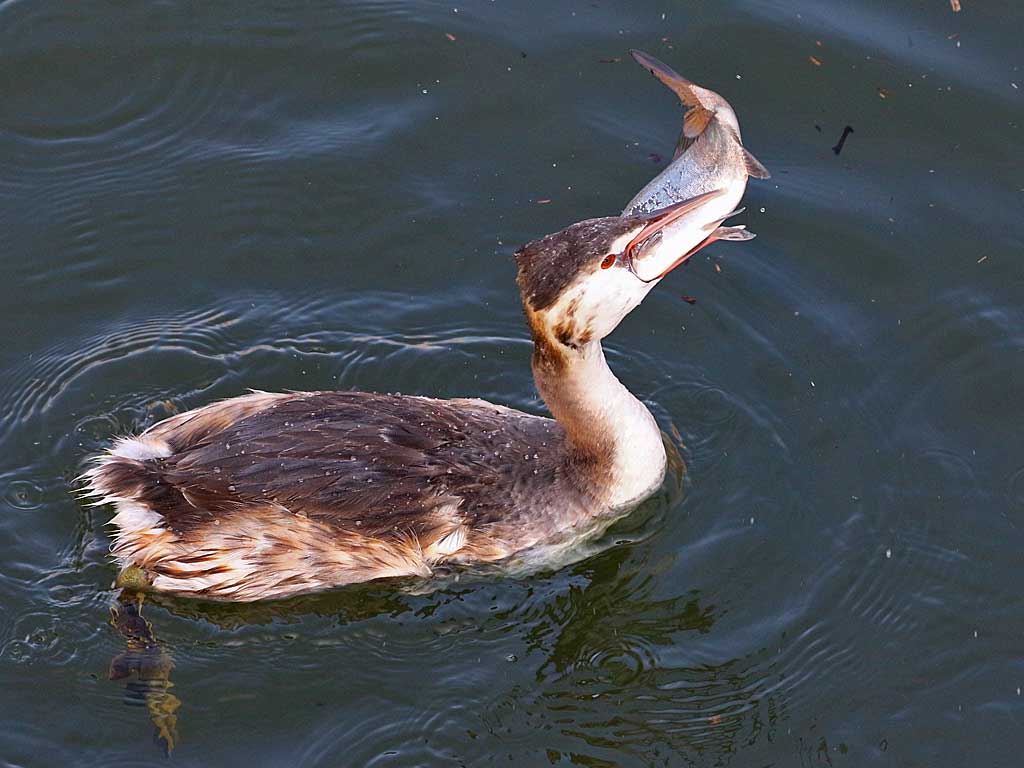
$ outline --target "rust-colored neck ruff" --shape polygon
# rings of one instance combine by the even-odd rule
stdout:
[[[532,365],[537,388],[552,414],[564,429],[567,437],[566,468],[583,489],[600,503],[613,508],[627,507],[650,494],[664,479],[666,456],[660,430],[648,409],[623,386],[607,365],[600,342],[593,341],[575,348],[564,345],[535,328],[535,346]]]

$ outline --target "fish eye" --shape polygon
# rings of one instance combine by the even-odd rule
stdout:
[[[604,259],[601,264],[601,269],[607,269],[611,267],[615,264],[616,260],[616,254],[610,252]]]

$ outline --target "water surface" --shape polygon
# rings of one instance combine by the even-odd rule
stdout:
[[[539,2],[143,3],[11,1],[0,3],[0,229],[3,233],[0,522],[0,762],[17,765],[167,765],[153,732],[175,720],[178,765],[1015,766],[1024,747],[1024,600],[1020,589],[1024,546],[1024,301],[1019,4],[925,1]],[[231,607],[152,599],[142,608],[163,648],[149,661],[150,684],[107,678],[126,641],[106,622],[114,596],[105,510],[82,507],[68,491],[86,459],[116,436],[244,389],[356,388],[440,396],[478,396],[539,413],[510,255],[520,243],[584,218],[617,211],[669,158],[680,115],[669,93],[628,60],[628,47],[642,47],[733,102],[748,145],[775,177],[748,187],[746,221],[758,240],[715,245],[663,283],[608,341],[608,358],[623,381],[649,405],[686,462],[657,496],[610,532],[604,550],[570,567],[521,579],[462,580],[425,594],[383,582],[271,606]],[[831,150],[848,124],[853,128],[839,156]]]

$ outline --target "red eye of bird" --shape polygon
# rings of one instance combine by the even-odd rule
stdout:
[[[607,269],[611,267],[615,264],[616,258],[616,254],[608,254],[604,259],[601,264],[601,269]]]

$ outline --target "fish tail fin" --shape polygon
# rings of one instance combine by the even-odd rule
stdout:
[[[697,85],[654,57],[640,50],[631,49],[630,53],[634,59],[657,79],[673,91],[684,105],[690,108],[686,113],[683,124],[683,138],[692,140],[701,135],[711,121],[720,106],[727,103],[717,94]]]

